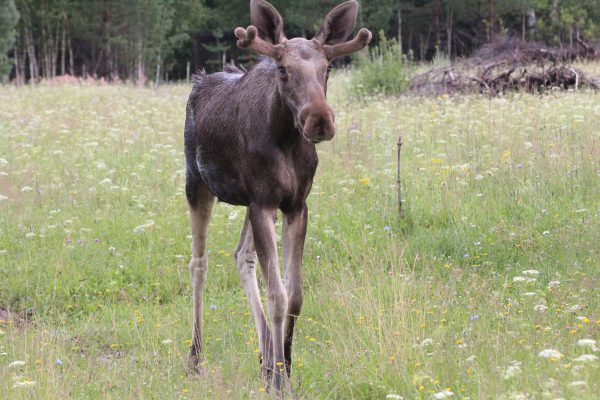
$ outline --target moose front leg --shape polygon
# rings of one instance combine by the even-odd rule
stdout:
[[[274,388],[279,392],[287,385],[287,379],[284,370],[284,335],[283,328],[288,306],[288,300],[285,288],[281,279],[278,260],[275,227],[273,216],[276,212],[276,208],[265,208],[252,203],[249,208],[249,214],[254,240],[255,247],[266,284],[267,294],[267,308],[271,323],[273,347],[273,360],[263,360],[263,375],[267,376],[272,372]]]
[[[247,213],[240,237],[240,241],[234,255],[242,284],[252,311],[259,339],[259,348],[261,364],[267,364],[272,365],[273,355],[273,350],[271,334],[261,301],[256,274],[257,257],[255,249],[253,235],[248,213]],[[267,382],[270,376],[263,376]]]
[[[303,282],[301,267],[304,243],[306,234],[308,209],[304,204],[301,209],[295,212],[285,213],[283,217],[283,252],[284,274],[284,282],[288,297],[288,306],[284,330],[284,346],[286,371],[289,378],[291,372],[293,331],[295,323],[301,311],[303,296],[302,290]]]

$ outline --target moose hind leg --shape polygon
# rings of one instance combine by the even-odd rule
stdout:
[[[200,371],[203,304],[203,290],[205,285],[208,268],[208,261],[206,245],[208,230],[214,198],[204,183],[200,181],[195,183],[195,187],[187,187],[189,209],[192,237],[192,257],[189,266],[193,291],[193,322],[192,343],[189,355],[189,362],[192,367],[198,371]]]
[[[257,259],[257,255],[255,250],[252,229],[247,212],[243,228],[240,237],[240,241],[234,255],[242,284],[252,311],[255,324],[258,335],[260,358],[261,364],[270,365],[273,363],[273,355],[272,336],[265,315],[259,292],[256,274]],[[262,377],[267,381],[271,378],[269,374]]]

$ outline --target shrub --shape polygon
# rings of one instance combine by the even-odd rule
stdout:
[[[393,95],[401,93],[408,88],[409,78],[408,64],[403,58],[396,40],[388,40],[385,36],[384,31],[379,31],[379,44],[369,50],[368,55],[358,56],[357,66],[351,82],[351,87],[354,93],[360,96],[378,94]]]

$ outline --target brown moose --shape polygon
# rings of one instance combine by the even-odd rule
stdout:
[[[234,255],[245,292],[251,307],[258,334],[263,378],[279,392],[289,387],[293,330],[302,305],[302,255],[307,227],[307,199],[318,162],[315,144],[335,136],[334,112],[325,99],[331,60],[358,51],[369,43],[372,34],[363,27],[353,40],[347,41],[355,26],[358,9],[358,1],[350,0],[336,7],[327,15],[321,28],[313,39],[296,38],[288,40],[284,35],[282,17],[272,5],[263,0],[250,0],[252,26],[235,29],[238,46],[266,56],[247,73],[230,66],[222,72],[209,75],[197,74],[187,105],[185,127],[186,189],[192,233],[192,256],[190,264],[194,303],[193,336],[189,359],[194,368],[200,368],[203,293],[208,267],[206,243],[211,212],[215,197],[224,202],[247,207],[247,213],[239,244]],[[283,282],[280,276],[274,218],[279,208],[283,215]],[[261,303],[256,277],[257,259],[260,264],[266,284],[269,325]]]

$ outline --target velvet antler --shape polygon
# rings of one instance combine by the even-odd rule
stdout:
[[[284,47],[280,44],[274,45],[260,38],[256,26],[251,25],[245,29],[241,27],[236,28],[234,32],[236,37],[238,38],[237,45],[241,48],[254,51],[261,54],[277,59],[281,57],[281,53]]]
[[[362,28],[358,33],[354,39],[347,42],[335,45],[323,45],[327,58],[330,60],[340,56],[351,54],[360,50],[366,46],[371,41],[372,35],[370,31],[366,28]]]

